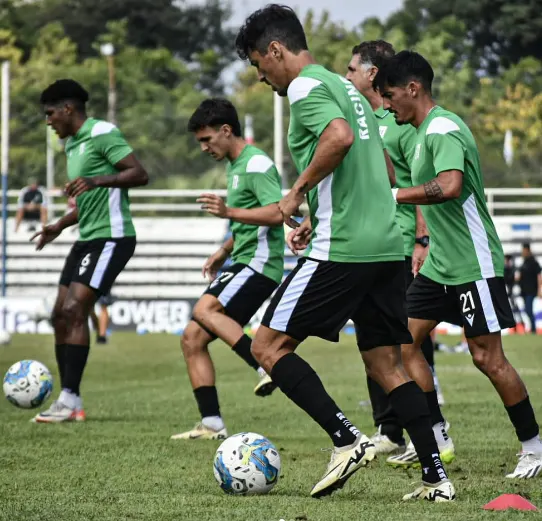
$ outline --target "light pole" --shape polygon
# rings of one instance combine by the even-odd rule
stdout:
[[[114,52],[115,50],[113,44],[109,43],[105,43],[100,46],[100,53],[106,58],[108,66],[109,81],[108,96],[108,114],[107,118],[109,122],[116,124],[116,85],[114,61]]]

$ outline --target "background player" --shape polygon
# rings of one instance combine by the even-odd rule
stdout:
[[[393,164],[396,179],[395,186],[400,187],[412,186],[410,166],[414,153],[416,134],[415,128],[409,125],[398,126],[392,113],[384,109],[382,97],[373,87],[373,80],[383,62],[395,54],[393,47],[390,43],[380,40],[360,43],[352,49],[352,58],[349,64],[346,76],[368,100],[377,118],[381,137]],[[405,259],[405,282],[407,289],[426,258],[429,239],[426,225],[420,210],[415,205],[398,205],[396,219],[402,231]],[[373,418],[378,431],[371,439],[375,445],[377,453],[388,453],[405,450],[403,430],[386,394],[378,384],[368,376],[367,382],[373,413]],[[422,345],[422,350],[434,374],[434,345],[429,335]]]
[[[265,396],[275,390],[275,385],[251,354],[252,339],[244,333],[243,328],[281,282],[284,268],[284,232],[281,215],[277,204],[281,197],[281,182],[274,163],[263,151],[247,143],[241,136],[241,127],[235,107],[226,99],[211,99],[203,101],[189,121],[188,130],[194,133],[203,151],[218,161],[229,160],[227,171],[227,206],[221,198],[213,194],[204,194],[198,199],[203,209],[218,217],[230,219],[232,235],[217,252],[208,259],[202,271],[212,282],[194,308],[193,319],[185,329],[181,342],[184,357],[202,420],[192,430],[174,435],[171,439],[224,439],[227,434],[220,411],[215,381],[215,370],[207,346],[218,337],[226,343],[252,368],[259,371],[261,379],[255,390],[256,395]],[[230,255],[233,261],[217,278],[217,274]]]
[[[357,328],[357,339],[368,373],[382,385],[419,451],[423,451],[423,485],[404,497],[444,501],[451,500],[456,496],[440,460],[431,425],[427,403],[419,387],[409,379],[402,367],[397,344],[411,341],[404,306],[404,257],[400,228],[395,222],[395,214],[377,122],[369,104],[348,80],[317,65],[309,52],[303,28],[294,11],[288,7],[271,4],[249,16],[239,32],[236,42],[238,54],[256,67],[260,81],[267,83],[281,96],[288,96],[291,116],[288,143],[299,177],[289,193],[278,203],[285,223],[293,227],[299,226],[292,218],[307,194],[311,220],[301,226],[300,236],[305,237],[309,228],[314,232],[307,253],[275,293],[252,345],[253,353],[277,386],[327,432],[334,446],[330,462],[322,478],[311,490],[312,497],[322,497],[343,486],[352,474],[375,457],[375,446],[347,418],[328,394],[313,369],[293,351],[307,336],[318,336],[335,342],[345,322],[352,318]]]
[[[403,361],[409,372],[426,391],[432,384],[431,376],[419,348],[421,343],[438,322],[462,320],[474,364],[489,378],[502,400],[522,446],[517,467],[507,478],[533,478],[542,471],[542,443],[539,437],[539,428],[524,384],[504,354],[500,330],[515,326],[503,278],[504,264],[503,250],[486,204],[479,154],[473,135],[461,118],[437,105],[432,98],[431,90],[434,73],[429,63],[418,52],[402,51],[383,64],[374,81],[384,98],[384,107],[393,112],[398,123],[408,123],[417,128],[417,139],[412,167],[413,187],[393,189],[398,203],[423,205],[423,211],[432,239],[429,255],[407,293],[409,325],[415,343],[403,347]],[[429,404],[434,425],[444,421],[435,397]]]
[[[41,250],[46,244],[56,239],[65,228],[79,223],[80,236],[69,253],[62,272],[52,318],[55,336],[55,349],[62,390],[59,397],[50,408],[34,417],[35,422],[60,422],[85,419],[80,394],[80,386],[89,351],[89,313],[98,298],[108,293],[113,283],[134,253],[136,238],[129,207],[128,188],[146,185],[149,177],[119,130],[109,122],[87,117],[85,105],[89,98],[84,88],[72,79],[57,80],[42,92],[40,99],[47,121],[61,139],[67,139],[65,147],[69,182],[65,188],[67,195],[76,199],[77,208],[33,236],[31,240],[38,238],[37,249]]]

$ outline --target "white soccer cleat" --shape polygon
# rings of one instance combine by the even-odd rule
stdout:
[[[220,430],[216,431],[204,425],[200,422],[195,425],[194,429],[178,434],[172,435],[170,439],[175,440],[193,440],[197,439],[204,440],[225,440],[228,436],[226,429],[224,428]]]
[[[513,472],[507,475],[506,478],[515,479],[530,479],[539,475],[542,471],[542,454],[536,454],[532,452],[522,452],[518,454],[519,458],[518,464]]]
[[[455,489],[452,483],[448,480],[443,480],[435,484],[431,484],[422,482],[422,485],[416,488],[414,492],[407,494],[403,497],[403,501],[414,500],[425,500],[433,502],[449,502],[455,500]]]
[[[323,477],[313,488],[310,493],[312,497],[319,498],[331,494],[337,489],[341,489],[354,472],[365,466],[376,457],[376,451],[374,445],[367,436],[361,434],[356,442],[349,448],[333,448],[331,458]]]
[[[68,422],[76,420],[76,413],[75,409],[69,407],[59,400],[55,400],[48,409],[36,415],[31,421],[35,423],[55,423]]]
[[[405,450],[405,444],[399,444],[392,441],[388,436],[381,433],[381,426],[379,426],[379,430],[370,438],[371,442],[375,445],[376,454],[392,454],[403,453]]]
[[[395,468],[420,468],[420,462],[412,441],[410,441],[405,451],[401,454],[388,457],[386,461],[387,464]],[[440,458],[443,463],[450,464],[455,458],[455,448],[450,438],[449,445],[445,448],[439,449],[440,453]]]
[[[264,397],[270,395],[276,389],[276,385],[268,374],[263,374],[261,377],[259,382],[254,389],[255,396]]]

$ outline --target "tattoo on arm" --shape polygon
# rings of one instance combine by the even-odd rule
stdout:
[[[306,193],[308,190],[308,183],[306,182],[302,184],[299,190],[302,194],[306,194]]]
[[[435,202],[444,202],[444,195],[441,187],[436,179],[430,181],[423,184],[426,196],[428,201]]]

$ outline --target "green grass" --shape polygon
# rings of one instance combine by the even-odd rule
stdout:
[[[501,493],[522,493],[542,508],[542,481],[512,482],[504,478],[505,472],[513,469],[519,447],[505,411],[488,381],[474,369],[467,355],[437,354],[437,366],[447,402],[443,412],[450,422],[459,458],[447,468],[457,488],[457,501],[453,504],[401,503],[401,495],[412,490],[419,473],[388,469],[383,458],[357,473],[340,492],[321,500],[310,499],[309,492],[324,470],[330,454],[319,449],[330,446],[326,435],[279,392],[263,400],[251,394],[257,376],[222,345],[213,346],[222,409],[230,434],[248,429],[268,436],[278,447],[282,458],[282,477],[270,495],[259,497],[229,497],[222,492],[213,478],[212,461],[217,442],[171,442],[169,435],[193,426],[198,416],[176,337],[164,335],[140,336],[117,333],[109,346],[93,346],[83,388],[88,421],[84,424],[41,425],[28,423],[35,411],[18,410],[5,400],[0,400],[0,520],[44,519],[53,521],[108,520],[287,521],[391,520],[396,521],[442,520],[537,519],[540,513],[498,513],[482,511],[482,506]],[[352,421],[369,435],[374,431],[369,410],[358,407],[359,400],[366,398],[365,375],[352,337],[344,337],[339,346],[312,339],[299,350],[314,367],[329,391]],[[507,354],[527,382],[538,417],[542,419],[542,339],[527,337],[512,337],[505,340]],[[10,346],[0,349],[0,371],[19,359],[34,358],[55,369],[51,338],[43,336],[16,336]]]

